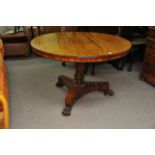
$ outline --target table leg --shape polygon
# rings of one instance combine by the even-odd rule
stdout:
[[[84,64],[82,63],[76,63],[75,66],[75,72],[74,79],[72,79],[68,77],[62,75],[58,77],[58,81],[56,85],[57,87],[61,87],[66,86],[68,88],[68,92],[65,101],[65,107],[62,112],[63,115],[65,116],[69,116],[71,113],[72,107],[76,100],[83,96],[85,94],[89,92],[95,91],[96,90],[101,91],[105,94],[103,95],[108,95],[113,96],[114,93],[113,92],[109,87],[109,83],[107,82],[88,82],[84,81]]]

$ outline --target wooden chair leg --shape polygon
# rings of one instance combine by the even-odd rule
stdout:
[[[66,63],[64,62],[62,62],[62,66],[66,66]]]
[[[95,63],[87,63],[85,64],[84,73],[87,74],[88,73],[90,66],[91,68],[90,74],[92,75],[95,75]]]
[[[135,52],[134,47],[129,54],[128,61],[129,65],[127,69],[129,72],[133,70],[132,69],[134,58],[134,50]]]
[[[84,67],[84,74],[87,74],[88,72],[89,64],[87,62]]]
[[[114,60],[112,63],[113,67],[117,69],[118,70],[123,70],[127,60],[126,61],[126,57],[122,58],[121,58],[117,60]]]
[[[92,63],[92,66],[91,75],[95,75],[95,63]]]
[[[113,67],[117,69],[118,70],[120,70],[121,60],[122,59],[117,59],[119,60],[114,60],[113,65]]]
[[[123,71],[124,68],[128,60],[127,61],[127,56],[123,58],[120,60],[120,63],[119,70]]]

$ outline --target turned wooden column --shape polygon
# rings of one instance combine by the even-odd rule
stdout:
[[[84,78],[84,63],[75,63],[75,70],[74,81],[77,86],[78,86],[82,85]]]

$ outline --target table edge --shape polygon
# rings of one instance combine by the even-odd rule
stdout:
[[[32,48],[33,52],[43,57],[48,59],[52,59],[60,61],[71,62],[75,62],[79,63],[81,62],[85,63],[102,62],[106,61],[113,60],[120,58],[127,55],[129,52],[131,48],[130,48],[127,50],[119,53],[106,55],[95,57],[89,58],[91,57],[87,58],[85,57],[81,58],[83,57],[80,58],[76,57],[64,56],[52,54],[49,54],[41,51],[33,47]]]

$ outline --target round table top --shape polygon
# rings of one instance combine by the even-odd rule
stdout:
[[[131,47],[131,43],[127,40],[118,36],[107,34],[100,33],[84,32],[62,32],[58,33],[53,33],[42,35],[33,39],[31,42],[31,46],[33,47],[33,51],[46,58],[56,59],[57,60],[71,62],[98,62],[116,59],[126,55]]]

